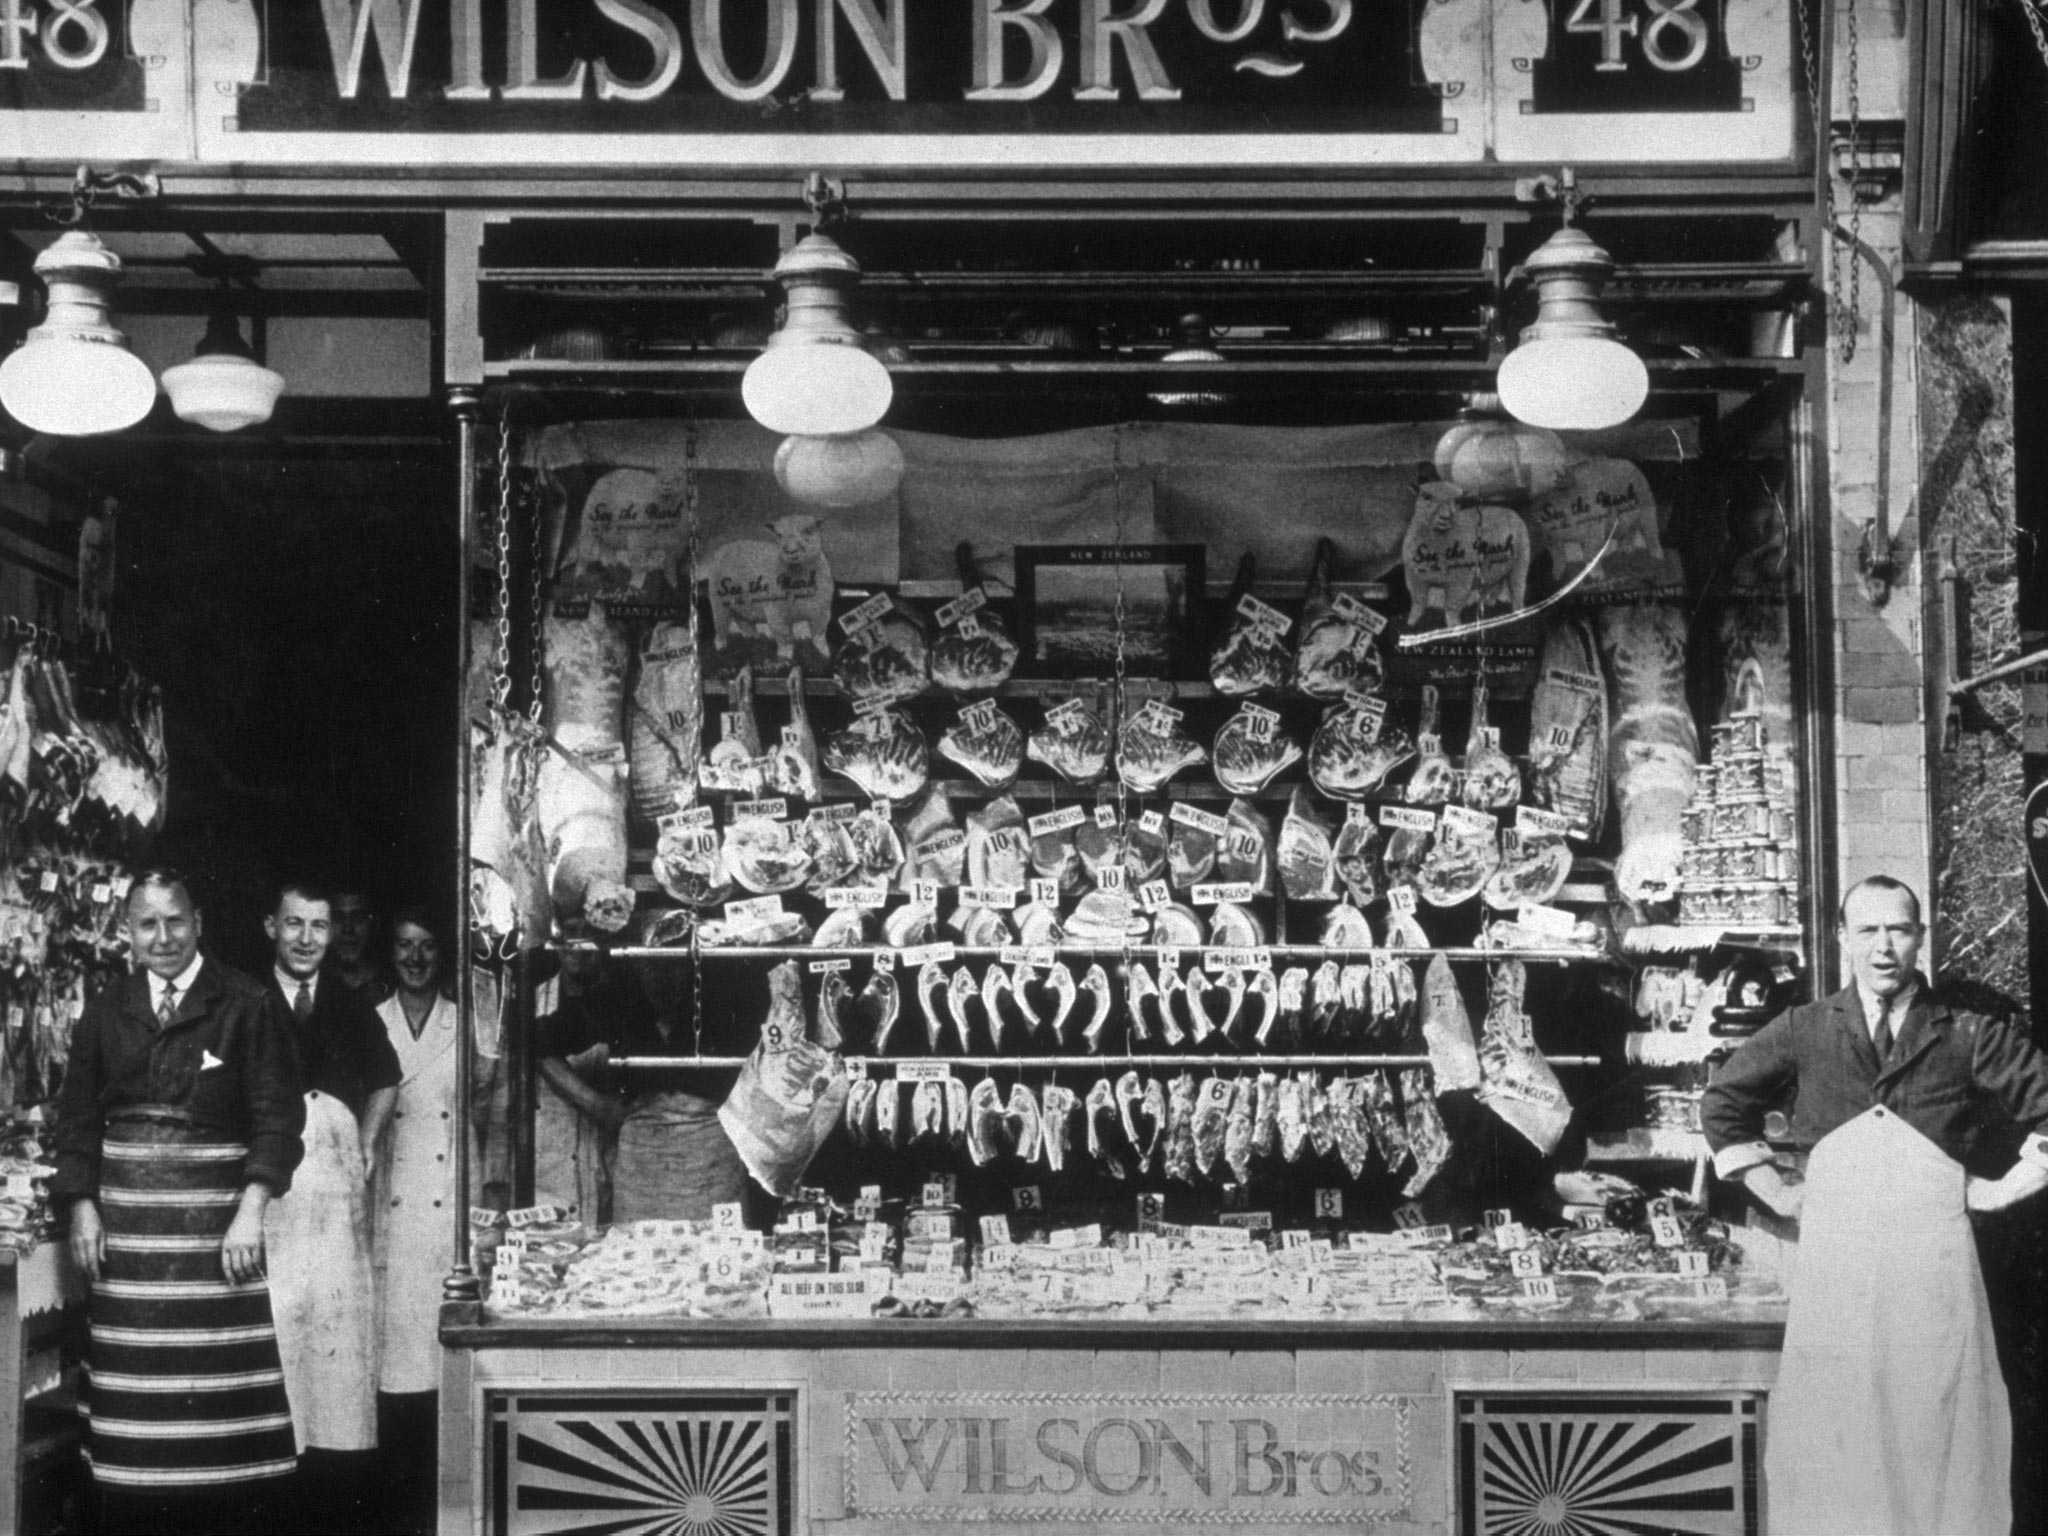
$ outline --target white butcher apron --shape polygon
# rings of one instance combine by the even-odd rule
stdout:
[[[288,1192],[270,1203],[265,1218],[266,1262],[274,1320],[294,1426],[301,1449],[364,1450],[376,1448],[375,1318],[366,1177],[357,1120],[344,1103],[329,1093],[307,1094],[304,1154]]]
[[[1963,1167],[1893,1113],[1877,1106],[1822,1138],[1811,1155],[1781,1365],[1769,1402],[1765,1466],[1768,1536],[2001,1536],[2010,1529],[2010,1416],[1965,1200]]]
[[[458,1011],[451,1000],[437,1000],[417,1040],[405,1019],[402,1000],[396,994],[377,1009],[399,1059],[402,1079],[382,1144],[373,1192],[373,1259],[376,1274],[377,1390],[390,1393],[436,1391],[441,1376],[438,1319],[442,1286],[453,1260],[452,1211],[458,1197],[453,1175],[456,1126],[467,1124],[467,1113],[459,1115],[456,1091]]]

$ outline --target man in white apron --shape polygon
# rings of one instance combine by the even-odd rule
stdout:
[[[2048,1058],[2032,1046],[2021,1023],[1950,1006],[1914,968],[1924,935],[1917,898],[1903,883],[1878,875],[1853,886],[1842,902],[1839,937],[1854,980],[1836,995],[1785,1012],[1737,1050],[1704,1092],[1701,1117],[1721,1178],[1741,1181],[1762,1204],[1801,1225],[1781,1367],[1770,1398],[1765,1457],[1766,1527],[1771,1536],[2003,1536],[2010,1531],[2010,1417],[1967,1212],[2003,1209],[2048,1187]],[[1964,1172],[1994,1106],[2028,1131],[2018,1162],[1999,1179],[1976,1178]],[[1765,1110],[1790,1100],[1795,1159],[1780,1160],[1761,1136]]]
[[[265,1220],[269,1271],[279,1345],[300,1454],[297,1492],[307,1533],[364,1530],[371,1456],[377,1446],[375,1324],[368,1187],[370,1153],[392,1111],[400,1078],[399,1063],[371,1001],[321,968],[330,948],[333,906],[325,890],[300,882],[283,885],[264,924],[275,951],[267,1002],[279,1028],[294,1041],[305,1088],[304,1158],[289,1194],[272,1201]]]

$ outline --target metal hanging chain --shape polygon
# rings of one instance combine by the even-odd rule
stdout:
[[[2044,32],[2043,22],[2039,13],[2039,0],[2016,0],[2032,34],[2038,50],[2043,59],[2044,63],[2048,63],[2048,32]]]
[[[530,547],[529,599],[530,649],[532,660],[532,684],[528,707],[528,718],[538,739],[543,727],[543,588],[544,584],[543,557],[545,516],[537,498],[529,497]]]
[[[698,469],[699,465],[699,426],[693,412],[684,440],[683,506],[686,536],[686,591],[690,594],[686,612],[686,619],[691,645],[695,646],[699,637],[699,614],[695,596],[700,546]]]
[[[1113,716],[1120,734],[1124,711],[1127,673],[1126,636],[1127,615],[1124,555],[1127,543],[1126,508],[1123,483],[1122,426],[1116,423],[1112,429],[1112,478],[1114,521],[1114,556],[1115,592],[1113,670]],[[1121,818],[1128,787],[1120,771],[1117,778],[1118,810]]]
[[[1115,582],[1112,739],[1112,760],[1116,766],[1116,816],[1118,824],[1119,862],[1125,883],[1127,913],[1137,894],[1131,889],[1131,830],[1128,813],[1128,783],[1121,764],[1127,673],[1127,625],[1125,552],[1127,544],[1127,511],[1124,490],[1123,423],[1112,423],[1112,480],[1114,519],[1114,564]],[[1123,974],[1127,988],[1133,961],[1129,916],[1121,924]],[[1130,1044],[1127,1020],[1126,1045]]]
[[[697,584],[700,536],[698,494],[699,427],[693,403],[684,438],[683,505],[685,528],[686,579],[684,585],[687,627],[691,652],[696,661],[700,733],[704,707],[703,653],[700,647]],[[692,1054],[703,1055],[702,1027],[704,1014],[702,979],[701,920],[692,921],[689,927]]]
[[[1856,7],[1852,4],[1846,8],[1848,47],[1847,52],[1849,116],[1848,120],[1849,248],[1845,252],[1836,244],[1836,262],[1846,261],[1849,273],[1846,321],[1843,327],[1839,357],[1844,364],[1853,360],[1857,349],[1856,323],[1860,310],[1861,263],[1857,254],[1861,244],[1861,200],[1856,191],[1857,159],[1860,135],[1859,37]]]
[[[493,659],[493,696],[498,714],[501,718],[510,714],[511,677],[510,632],[512,574],[511,569],[511,523],[512,501],[508,421],[502,416],[497,421],[497,467],[498,489],[495,535],[497,586],[494,603],[496,648]]]
[[[1860,269],[1852,249],[1846,252],[1836,236],[1837,206],[1832,148],[1832,127],[1818,53],[1818,17],[1809,17],[1806,0],[1795,0],[1794,9],[1811,112],[1814,143],[1820,171],[1822,214],[1820,237],[1828,251],[1828,279],[1825,297],[1839,359],[1845,364],[1853,360],[1857,347],[1856,322],[1860,307]],[[1860,236],[1860,204],[1854,194],[1853,179],[1856,149],[1860,131],[1860,92],[1856,19],[1853,6],[1848,10],[1849,72],[1849,122],[1848,147],[1851,170],[1851,237]],[[1848,267],[1847,282],[1842,275],[1845,259]]]

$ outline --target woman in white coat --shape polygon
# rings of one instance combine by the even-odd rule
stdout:
[[[431,1530],[436,1471],[439,1348],[437,1330],[442,1284],[450,1266],[451,1211],[461,1196],[454,1183],[457,1129],[469,1124],[456,1095],[459,1011],[442,984],[444,948],[428,911],[412,906],[393,915],[391,959],[397,990],[377,1008],[402,1069],[397,1098],[378,1153],[372,1189],[378,1356],[379,1432],[395,1531]]]

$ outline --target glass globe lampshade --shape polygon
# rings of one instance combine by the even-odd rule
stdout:
[[[1613,325],[1600,314],[1599,293],[1613,270],[1612,258],[1585,233],[1567,224],[1550,237],[1524,264],[1538,292],[1538,315],[1498,370],[1497,385],[1501,406],[1520,421],[1555,430],[1592,430],[1617,425],[1633,417],[1648,396],[1648,373],[1640,358],[1615,338]]]
[[[147,366],[127,348],[125,335],[110,322],[111,297],[121,271],[120,258],[87,230],[68,230],[38,256],[33,267],[46,284],[48,299],[45,318],[0,365],[0,404],[19,423],[38,433],[78,436],[108,433],[133,425],[147,415],[155,400],[156,383]]]
[[[256,362],[240,335],[232,315],[220,311],[211,318],[193,359],[165,370],[161,381],[177,417],[217,432],[230,432],[269,420],[285,387],[284,377]]]
[[[893,384],[885,365],[868,351],[868,339],[849,322],[844,297],[859,277],[859,264],[828,236],[815,232],[796,244],[777,264],[774,274],[786,292],[786,320],[742,376],[742,399],[750,415],[770,431],[797,436],[839,436],[867,431],[879,422],[893,399]]]
[[[901,447],[888,433],[872,428],[865,432],[828,437],[790,436],[778,447],[773,466],[776,480],[791,497],[806,504],[837,508],[866,505],[892,495],[902,480],[905,464]]]
[[[1542,496],[1556,487],[1564,477],[1568,451],[1553,431],[1505,417],[1495,396],[1482,394],[1469,396],[1458,420],[1439,439],[1432,458],[1439,478],[1456,488],[1468,500],[1496,503],[1520,501]]]

